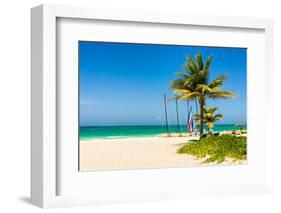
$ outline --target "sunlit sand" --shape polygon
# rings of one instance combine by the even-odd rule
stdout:
[[[123,169],[138,169],[153,168],[176,167],[183,167],[205,165],[204,159],[196,159],[194,156],[186,154],[176,154],[177,150],[182,144],[187,142],[188,140],[195,139],[194,137],[145,137],[141,138],[127,138],[105,139],[80,140],[80,171],[106,170]],[[222,164],[230,164],[230,162],[226,161]],[[235,163],[231,162],[232,166]]]

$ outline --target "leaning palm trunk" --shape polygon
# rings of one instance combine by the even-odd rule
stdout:
[[[201,99],[201,101],[199,98],[200,112],[200,139],[203,133],[204,127],[204,109],[205,101]]]

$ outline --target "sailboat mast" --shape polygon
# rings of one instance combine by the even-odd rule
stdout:
[[[165,110],[165,114],[166,128],[168,134],[169,130],[168,121],[167,114],[167,106],[166,101],[167,103],[166,99],[166,95],[164,93],[164,102]]]
[[[178,132],[180,132],[180,128],[179,119],[178,104],[178,98],[176,94],[176,110],[177,120]]]
[[[196,97],[195,101],[196,109],[196,114],[198,114],[198,105],[197,101],[198,101]]]
[[[190,110],[189,106],[189,102],[190,101],[186,100],[187,108],[187,122],[186,120],[187,124],[186,122],[187,126],[187,132],[189,132],[188,124],[189,122],[189,110]]]

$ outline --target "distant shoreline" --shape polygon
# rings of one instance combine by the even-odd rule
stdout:
[[[162,134],[166,134],[167,132],[166,126],[162,125],[141,125],[137,126],[96,126],[80,127],[80,140],[100,139],[104,139],[106,140],[110,139],[127,138],[139,138],[156,137]],[[214,129],[214,132],[219,132],[235,130],[239,130],[241,128],[233,124],[217,124]],[[173,134],[188,134],[186,125],[180,125],[180,132],[177,125],[170,125],[168,133]]]
[[[91,127],[129,127],[127,126],[134,127],[150,126],[165,126],[165,124],[137,124],[133,125],[81,125],[80,128]],[[216,124],[216,126],[231,125],[235,125],[235,123],[219,123],[221,124]],[[169,124],[169,126],[177,126],[177,124]],[[180,126],[186,126],[186,124],[180,124]]]

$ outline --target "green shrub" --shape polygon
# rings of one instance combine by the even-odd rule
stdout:
[[[242,160],[246,160],[247,156],[247,137],[238,137],[230,135],[223,135],[219,136],[212,136],[204,138],[197,142],[190,142],[184,145],[176,151],[180,154],[190,154],[195,156],[198,158],[207,158],[205,162],[212,162],[221,163],[227,158],[231,158],[235,161],[237,160],[241,161]]]

